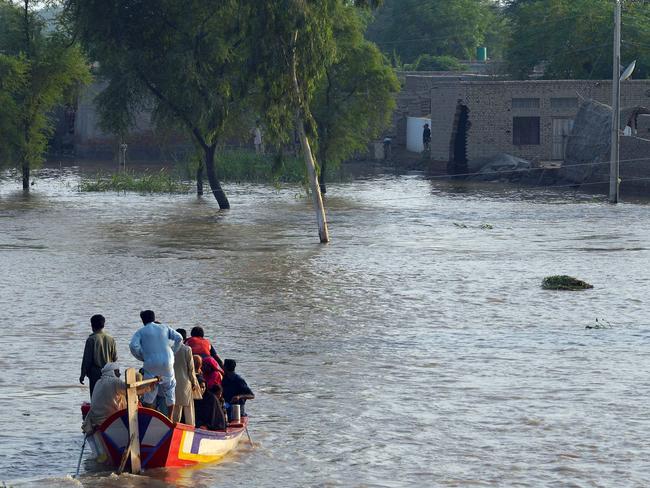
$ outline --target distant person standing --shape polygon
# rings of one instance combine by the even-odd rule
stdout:
[[[117,361],[116,341],[109,335],[104,332],[105,320],[104,316],[98,314],[92,316],[90,320],[93,333],[86,340],[83,356],[79,381],[83,386],[85,377],[89,377],[89,386],[91,399],[95,385],[102,375],[102,368],[108,363]]]
[[[390,160],[391,158],[391,152],[392,140],[390,136],[386,136],[383,140],[383,146],[384,152],[383,159],[386,160]]]
[[[132,355],[143,362],[144,380],[159,376],[161,382],[151,391],[145,394],[142,402],[151,408],[155,402],[159,387],[161,388],[169,413],[173,412],[175,401],[175,392],[176,382],[174,372],[174,355],[182,343],[183,339],[179,333],[166,325],[155,322],[155,313],[150,310],[145,310],[139,314],[144,325],[133,336],[129,345]],[[173,346],[169,344],[173,341]]]
[[[262,134],[261,130],[259,126],[259,120],[252,132],[253,134],[253,140],[256,154],[263,154],[264,152],[264,146],[262,140]]]
[[[423,135],[422,135],[424,151],[429,152],[430,152],[431,144],[431,130],[428,123],[425,123],[423,127]]]

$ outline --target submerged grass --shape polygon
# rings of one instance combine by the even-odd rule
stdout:
[[[114,173],[98,173],[91,177],[83,178],[78,189],[83,192],[104,192],[109,191],[147,193],[186,193],[193,190],[199,160],[197,155],[188,160],[177,162],[173,170],[146,171],[138,172],[131,170]],[[262,155],[243,150],[228,150],[219,152],[216,156],[217,177],[223,182],[243,182],[272,184],[289,183],[305,183],[307,179],[304,161],[300,158],[292,156],[284,156]],[[209,183],[204,175],[204,183]]]
[[[123,171],[116,173],[109,174],[105,173],[98,173],[94,177],[82,179],[79,185],[79,190],[83,192],[104,192],[108,191],[146,193],[184,193],[190,190],[191,185],[163,169],[154,173],[146,171],[139,173],[132,171]]]

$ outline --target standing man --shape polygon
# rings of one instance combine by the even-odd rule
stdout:
[[[183,339],[181,335],[168,326],[156,322],[155,313],[149,309],[139,313],[144,326],[134,334],[129,345],[132,355],[137,359],[143,361],[144,379],[150,379],[158,376],[161,378],[159,384],[151,391],[144,395],[143,402],[144,406],[152,407],[155,402],[159,386],[161,389],[170,413],[174,411],[175,399],[175,392],[176,382],[174,374],[174,354],[179,348]],[[169,345],[172,340],[174,345]]]
[[[424,151],[429,152],[430,152],[431,136],[431,130],[428,123],[425,123],[423,127],[423,141]]]
[[[195,418],[193,394],[193,390],[198,390],[198,383],[195,372],[192,350],[188,345],[181,344],[175,354],[174,363],[174,370],[176,382],[175,399],[175,407],[171,415],[171,420],[175,422],[180,422],[183,415],[185,425],[186,424],[194,426]],[[181,336],[186,340],[186,333],[185,329],[175,329]]]
[[[257,121],[256,124],[255,128],[253,130],[253,134],[255,150],[256,154],[263,154],[264,152],[264,146],[262,140],[262,135],[261,130],[259,126],[259,121]]]
[[[98,314],[92,316],[90,320],[93,333],[87,339],[85,345],[81,368],[81,374],[79,380],[83,386],[85,377],[89,378],[90,395],[91,399],[95,385],[102,375],[102,369],[107,363],[117,361],[116,343],[112,337],[104,332],[105,320],[104,316]]]

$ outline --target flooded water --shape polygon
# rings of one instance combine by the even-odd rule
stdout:
[[[613,207],[592,196],[560,191],[455,185],[418,176],[382,176],[331,185],[326,199],[332,243],[319,245],[311,205],[298,188],[226,184],[233,210],[219,213],[215,201],[188,195],[85,194],[77,192],[76,170],[45,172],[25,198],[14,180],[0,181],[0,480],[17,487],[224,487],[579,486],[648,486],[650,482],[649,348],[650,222],[646,203],[625,203]],[[123,366],[138,366],[126,347],[144,308],[153,308],[162,321],[176,327],[203,325],[222,356],[238,359],[238,369],[258,395],[248,406],[254,448],[245,443],[222,463],[197,469],[153,470],[142,476],[114,476],[85,459],[80,480],[72,480],[81,444],[79,405],[89,394],[78,382],[81,356],[91,314],[105,314],[108,332],[116,338]],[[540,289],[541,279],[550,274],[570,274],[594,284],[593,291],[553,292]],[[611,329],[587,330],[597,320],[611,322]]]

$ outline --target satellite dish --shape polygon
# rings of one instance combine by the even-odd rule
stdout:
[[[624,81],[628,79],[632,74],[635,68],[636,64],[636,60],[635,60],[627,66],[623,72],[620,77],[620,81]]]

